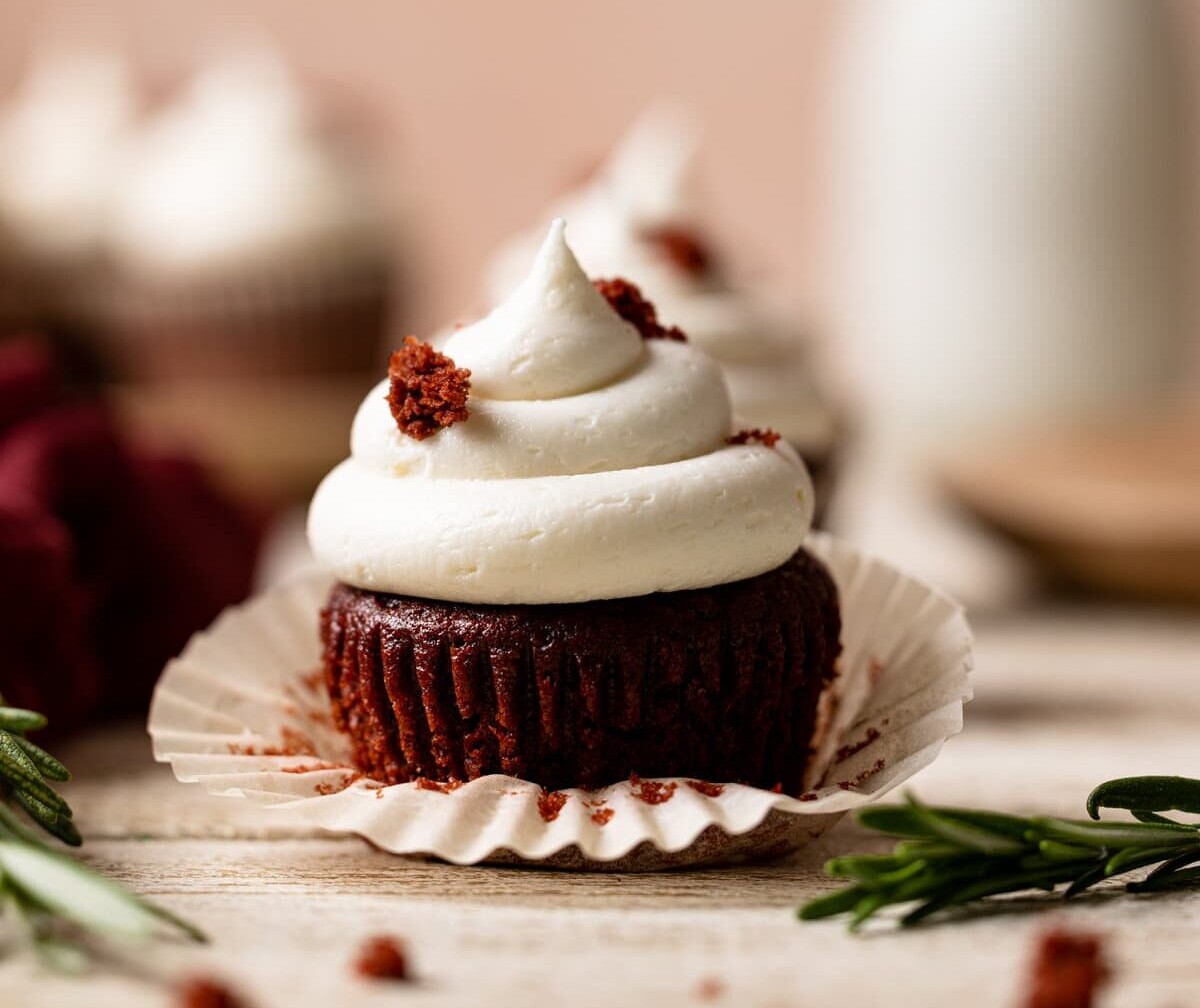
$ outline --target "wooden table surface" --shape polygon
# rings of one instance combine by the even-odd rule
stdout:
[[[226,978],[258,1008],[360,1005],[465,1006],[649,1005],[810,1006],[1016,1006],[1034,935],[1054,922],[1106,933],[1116,974],[1107,1004],[1124,1008],[1200,1007],[1200,894],[1126,897],[1106,890],[1038,915],[1001,909],[968,920],[899,933],[884,926],[851,938],[840,923],[798,924],[792,912],[800,901],[827,888],[819,864],[830,852],[868,848],[873,842],[845,820],[808,854],[791,861],[740,869],[653,875],[582,875],[514,869],[466,868],[391,857],[352,839],[314,836],[239,800],[207,797],[150,763],[148,745],[136,726],[80,740],[63,754],[79,775],[68,790],[87,840],[84,859],[202,926],[213,938],[206,949],[171,942],[121,951],[84,981],[48,976],[19,954],[0,959],[5,1008],[170,1006],[170,983],[191,973]],[[1090,608],[1031,612],[978,627],[977,699],[967,711],[967,729],[913,785],[925,800],[1077,815],[1089,787],[1107,777],[1150,772],[1200,775],[1200,623],[1195,614]],[[361,938],[383,931],[405,939],[419,983],[400,987],[356,981],[348,968]]]

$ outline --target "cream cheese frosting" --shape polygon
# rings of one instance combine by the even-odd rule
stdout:
[[[834,436],[834,419],[813,380],[811,350],[797,331],[756,299],[713,272],[693,273],[678,268],[647,235],[662,227],[694,231],[695,207],[692,179],[697,136],[690,122],[669,108],[656,108],[640,119],[586,187],[567,196],[552,212],[571,222],[572,246],[588,275],[598,277],[621,276],[633,281],[656,306],[662,322],[677,326],[724,367],[737,415],[752,426],[773,426],[802,449],[822,450]],[[489,286],[494,299],[511,289],[541,235],[519,238],[500,251],[489,274]]]
[[[388,407],[386,381],[371,390],[351,428],[351,456],[325,477],[309,509],[308,534],[314,553],[342,580],[362,589],[472,603],[565,603],[712,586],[761,574],[785,562],[799,547],[812,521],[812,492],[805,466],[785,443],[728,445],[732,422],[729,398],[718,365],[690,343],[644,338],[596,291],[565,242],[563,221],[554,221],[524,282],[485,319],[451,333],[439,347],[457,366],[471,370],[470,418],[419,441],[401,433]]]
[[[111,215],[108,242],[121,264],[157,276],[224,274],[230,270],[293,265],[315,255],[334,260],[354,252],[378,233],[360,181],[342,152],[321,136],[299,91],[279,58],[269,50],[247,49],[228,54],[202,71],[180,98],[149,125],[134,148]]]
[[[40,54],[15,99],[0,118],[0,218],[13,235],[14,243],[42,260],[68,264],[91,258],[97,251],[119,164],[131,133],[136,104],[127,64],[114,55],[99,51],[50,51]]]

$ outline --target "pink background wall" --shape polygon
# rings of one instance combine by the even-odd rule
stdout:
[[[31,44],[49,32],[106,38],[130,52],[144,76],[164,87],[177,80],[207,47],[254,30],[274,38],[304,77],[329,90],[373,129],[383,185],[405,211],[421,295],[407,320],[417,327],[453,317],[478,295],[480,267],[497,241],[528,224],[552,193],[603,151],[647,102],[660,97],[683,100],[694,108],[706,132],[701,174],[715,231],[738,265],[765,278],[793,304],[820,319],[820,81],[835,5],[828,0],[744,0],[735,5],[714,0],[611,0],[601,5],[540,0],[440,4],[375,0],[304,4],[294,0],[220,0],[186,3],[157,0],[106,0],[102,3],[5,0],[0,8],[0,92],[10,87]]]

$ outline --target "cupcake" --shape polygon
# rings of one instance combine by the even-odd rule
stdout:
[[[772,431],[737,431],[720,368],[677,328],[663,325],[633,284],[616,278],[590,282],[565,242],[563,221],[554,222],[523,283],[486,318],[449,334],[437,349],[410,336],[391,359],[387,378],[369,393],[352,424],[352,455],[325,478],[312,501],[307,531],[315,554],[338,578],[320,618],[324,669],[336,723],[349,736],[358,768],[378,781],[462,780],[503,773],[550,787],[601,787],[635,774],[743,782],[797,793],[814,735],[818,700],[834,675],[841,629],[837,591],[824,567],[801,547],[812,518],[813,491],[802,460]]]
[[[120,377],[154,387],[136,403],[150,426],[180,426],[242,482],[268,489],[309,491],[340,450],[325,432],[341,428],[352,414],[364,375],[379,366],[391,284],[391,264],[380,214],[349,154],[325,135],[281,64],[268,53],[242,53],[211,66],[150,124],[134,146],[110,215],[105,241],[113,282],[106,307],[110,360]],[[270,451],[282,431],[303,431],[290,455]],[[235,438],[221,418],[237,414],[241,426]]]
[[[0,115],[0,272],[0,325],[76,322],[85,309],[87,288],[96,281],[105,218],[123,151],[130,138],[136,103],[127,66],[112,54],[94,51],[46,51],[36,59],[18,91]]]
[[[571,221],[572,246],[589,276],[625,276],[641,289],[665,324],[677,326],[722,366],[739,422],[750,428],[769,428],[779,431],[803,457],[816,486],[818,510],[830,495],[841,431],[838,416],[821,382],[813,343],[795,326],[741,286],[711,247],[698,223],[692,181],[696,137],[681,118],[661,109],[642,118],[606,163],[600,166],[582,189],[563,198],[552,214]],[[541,235],[517,239],[498,254],[490,273],[491,294],[499,300],[518,278]]]

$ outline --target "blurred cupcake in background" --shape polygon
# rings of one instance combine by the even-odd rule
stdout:
[[[741,284],[715,252],[699,224],[693,172],[698,136],[693,124],[677,110],[659,106],[641,117],[607,160],[594,170],[583,187],[566,195],[548,211],[545,218],[562,217],[569,222],[574,250],[589,276],[628,278],[657,309],[661,323],[678,327],[722,366],[740,426],[777,430],[799,451],[813,476],[820,511],[827,502],[843,427],[822,382],[813,341],[798,327]],[[543,224],[499,250],[488,275],[489,292],[495,301],[514,286],[545,228]]]
[[[142,386],[126,400],[152,426],[184,431],[243,485],[275,496],[306,491],[343,446],[335,433],[353,413],[365,373],[378,366],[392,279],[387,230],[352,153],[328,137],[280,60],[268,50],[239,50],[210,65],[148,125],[131,150],[108,220],[105,243],[113,282],[106,306],[109,358],[119,376]]]
[[[74,327],[86,314],[87,288],[96,282],[103,228],[122,157],[133,130],[137,104],[127,63],[111,52],[49,48],[35,56],[23,81],[0,113],[0,326],[9,329],[35,324],[43,328]]]

